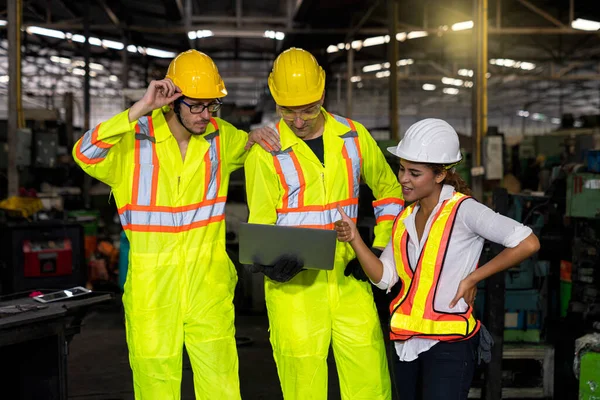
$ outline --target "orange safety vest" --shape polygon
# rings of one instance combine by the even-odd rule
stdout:
[[[210,223],[223,221],[225,216],[225,207],[226,197],[216,197],[219,191],[221,176],[219,157],[220,151],[219,127],[215,119],[209,119],[216,130],[204,137],[210,143],[210,147],[205,156],[205,198],[200,202],[181,207],[163,206],[156,206],[156,196],[158,181],[159,165],[156,150],[154,130],[151,117],[141,117],[135,127],[135,164],[131,203],[118,209],[119,216],[124,230],[143,232],[180,232],[205,226]]]
[[[444,264],[449,241],[459,207],[469,197],[461,193],[455,192],[452,198],[444,201],[434,218],[429,234],[415,269],[411,269],[408,259],[408,233],[402,221],[414,211],[414,204],[408,207],[399,215],[394,224],[392,234],[392,243],[396,267],[401,283],[400,292],[390,305],[390,336],[392,340],[407,340],[414,337],[433,339],[443,341],[454,341],[468,339],[478,332],[480,324],[472,315],[472,306],[464,312],[452,313],[435,310],[435,296]]]
[[[347,126],[350,131],[341,136],[344,141],[342,155],[345,161],[349,192],[345,200],[324,205],[305,205],[304,198],[306,187],[306,181],[299,161],[292,148],[271,152],[276,172],[284,189],[283,202],[283,207],[277,209],[277,225],[294,226],[321,229],[333,229],[335,221],[341,218],[336,208],[338,204],[342,207],[347,215],[356,222],[358,215],[358,201],[360,185],[360,178],[363,159],[361,154],[358,133],[353,121],[330,113],[329,115],[337,121]],[[385,198],[373,203],[377,222],[394,219],[402,210],[403,204],[402,200]],[[279,134],[279,121],[275,126]]]

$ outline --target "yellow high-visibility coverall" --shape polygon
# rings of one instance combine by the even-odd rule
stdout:
[[[237,354],[235,340],[233,296],[237,278],[236,270],[226,252],[224,211],[230,173],[244,164],[247,134],[221,119],[212,119],[204,135],[191,135],[184,162],[176,140],[170,131],[162,111],[158,108],[151,115],[129,124],[127,110],[90,130],[77,142],[73,150],[74,159],[88,174],[110,186],[114,195],[122,224],[130,243],[129,264],[123,299],[126,315],[126,331],[136,399],[151,400],[179,399],[182,373],[182,352],[184,343],[193,368],[196,399],[240,399]]]
[[[391,399],[391,388],[384,342],[370,284],[344,275],[345,267],[356,255],[349,244],[337,242],[334,270],[303,270],[288,282],[281,283],[264,278],[272,347],[285,400],[327,399],[327,356],[331,342],[340,379],[342,399]],[[249,222],[254,223],[333,229],[333,223],[341,217],[335,207],[339,203],[350,217],[356,218],[358,210],[358,197],[361,175],[372,190],[376,199],[374,205],[377,218],[374,246],[384,248],[390,239],[393,220],[403,207],[401,189],[396,178],[375,141],[361,124],[344,118],[328,114],[322,109],[326,121],[323,136],[324,146],[324,166],[304,141],[297,137],[282,120],[278,125],[282,151],[269,153],[256,146],[252,148],[245,163],[246,183],[250,211]]]

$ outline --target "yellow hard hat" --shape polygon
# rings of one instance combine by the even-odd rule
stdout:
[[[227,90],[216,66],[212,59],[207,55],[196,50],[191,49],[180,54],[172,60],[169,66],[166,77],[172,80],[175,85],[180,88],[184,96],[192,98],[203,99],[221,98],[227,95]]]
[[[300,106],[309,104],[320,100],[323,94],[325,86],[325,73],[318,63],[314,56],[305,50],[297,48],[290,48],[279,55],[274,63],[272,71],[269,76],[268,81],[269,88],[276,103],[281,106]]]

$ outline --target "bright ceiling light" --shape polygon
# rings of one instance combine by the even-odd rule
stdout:
[[[338,47],[334,45],[329,45],[327,49],[327,53],[334,53],[339,51]]]
[[[405,32],[401,32],[396,34],[396,40],[402,42],[404,42],[407,38],[407,34]]]
[[[456,79],[448,77],[443,77],[441,80],[443,84],[457,86],[462,86],[464,82],[460,79]]]
[[[600,30],[600,22],[589,20],[578,18],[571,22],[571,27],[574,29],[582,30],[587,31],[595,31]]]
[[[374,64],[370,65],[367,65],[362,68],[362,71],[366,73],[367,72],[372,72],[381,70],[383,68],[382,64]]]
[[[528,116],[529,118],[530,113],[528,111],[524,110],[519,110],[517,113],[518,116],[527,118]]]
[[[557,125],[561,123],[561,119],[559,118],[552,118],[551,121],[552,124],[556,124]]]
[[[70,65],[71,63],[71,59],[65,57],[51,56],[50,59],[53,62],[62,64],[66,65]]]
[[[65,39],[66,36],[64,32],[56,30],[50,29],[35,26],[31,26],[26,29],[26,33],[51,37],[59,39]]]
[[[464,87],[470,88],[473,87],[474,83],[471,81],[465,81],[464,83]]]
[[[120,50],[124,49],[124,44],[120,42],[104,39],[102,41],[102,46],[106,48],[112,48],[110,49]]]
[[[469,69],[459,69],[458,71],[458,75],[463,76],[473,77],[474,71]]]
[[[386,36],[381,36],[371,37],[364,40],[362,44],[363,47],[367,47],[384,44],[384,43],[388,43],[390,40],[390,36],[388,35],[384,35]]]
[[[427,37],[428,36],[428,32],[424,31],[411,31],[413,32],[409,32],[406,37],[408,39],[414,39],[418,38]]]
[[[350,79],[350,81],[356,83],[354,82],[359,82],[363,79],[359,76],[352,76]]]
[[[5,83],[9,82],[9,76],[7,75],[3,75],[1,76],[0,77],[0,83]]]
[[[536,65],[532,63],[528,62],[521,62],[520,67],[521,69],[526,70],[532,70],[536,68]]]
[[[454,31],[458,31],[472,29],[474,25],[473,21],[462,21],[464,22],[459,22],[452,25],[451,28]]]
[[[209,37],[214,36],[214,35],[213,31],[209,30],[197,30],[196,33],[197,38],[205,38]]]
[[[444,88],[443,91],[443,93],[451,95],[457,95],[459,92],[460,91],[456,88]]]
[[[351,46],[353,49],[360,50],[362,47],[362,41],[360,40],[356,40],[351,42]]]
[[[75,34],[76,35],[72,35],[71,39],[73,42],[84,43],[85,41],[85,37],[83,35]]]
[[[413,59],[400,59],[402,60],[398,60],[396,64],[398,65],[396,66],[402,66],[411,65],[415,62],[414,61]]]
[[[7,21],[5,20],[0,20],[0,26],[5,26],[7,25]]]
[[[152,48],[146,48],[146,54],[150,56],[161,58],[174,58],[177,54],[173,52]]]
[[[391,71],[380,71],[375,74],[376,78],[382,78],[389,77],[391,73],[389,72]]]
[[[434,91],[436,88],[437,87],[433,84],[431,84],[425,83],[427,84],[423,84],[422,89],[426,91]]]
[[[285,33],[283,32],[276,32],[275,37],[276,40],[282,41],[285,37]]]
[[[188,34],[188,38],[191,40],[195,40],[197,37],[196,31],[189,31]]]
[[[97,70],[101,71],[105,69],[104,68],[103,65],[96,63],[90,62],[89,65],[90,69]]]
[[[343,43],[338,43],[337,47],[338,47],[339,50],[343,50],[345,48],[345,44]]]
[[[127,51],[133,53],[137,53],[137,47],[134,45],[128,45],[127,47]]]
[[[80,68],[74,68],[72,71],[73,74],[76,75],[84,76],[85,74],[85,70]]]
[[[113,82],[118,82],[119,80],[119,78],[115,75],[110,75],[109,78],[110,81]]]

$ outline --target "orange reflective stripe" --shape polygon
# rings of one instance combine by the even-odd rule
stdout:
[[[342,154],[345,160],[347,173],[348,185],[348,197],[353,198],[354,196],[354,189],[353,170],[352,161],[348,154],[347,148],[344,146],[342,149]]]
[[[218,125],[215,119],[214,118],[210,118],[210,122],[213,126],[215,130],[215,131],[219,130]]]
[[[323,206],[319,205],[307,206],[299,207],[295,207],[289,208],[291,207],[281,208],[277,209],[277,212],[286,213],[291,212],[314,211],[319,211],[336,209],[337,205],[344,207],[350,205],[358,204],[358,199],[347,199],[342,201],[331,203]]]
[[[92,139],[91,137],[92,144],[93,144],[98,147],[105,149],[109,149],[114,146],[113,145],[102,141],[98,139],[99,130],[101,125],[101,123],[100,122],[95,128],[92,134]]]
[[[141,225],[137,225],[131,224],[123,226],[123,229],[138,232],[145,232],[168,233],[179,233],[206,226],[211,223],[219,222],[224,221],[225,217],[224,215],[218,215],[205,220],[182,226],[159,226]]]
[[[122,213],[127,210],[138,211],[168,212],[176,213],[193,210],[198,208],[202,206],[206,206],[227,201],[227,196],[223,196],[215,199],[205,201],[198,203],[191,204],[183,206],[159,206],[155,205],[151,206],[136,205],[132,204],[128,204],[118,209],[118,213]]]
[[[289,187],[286,182],[284,173],[282,170],[281,164],[276,156],[274,156],[273,159],[275,168],[278,175],[280,179],[280,182],[284,190],[283,201],[284,207],[289,208]]]
[[[78,159],[86,164],[90,165],[98,163],[102,161],[106,158],[108,151],[113,145],[98,140],[98,134],[101,124],[99,124],[92,130],[87,131],[79,141],[76,147],[76,156]]]

